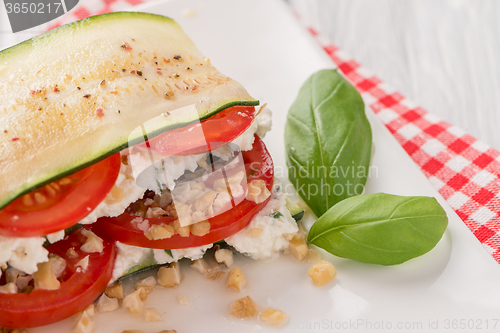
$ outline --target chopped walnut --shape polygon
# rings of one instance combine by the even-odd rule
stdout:
[[[107,287],[105,292],[108,297],[113,298],[124,299],[124,295],[123,288],[121,283],[116,283],[112,285],[110,285]]]
[[[153,240],[167,239],[171,237],[175,234],[174,227],[169,224],[163,224],[159,225],[152,225],[145,234],[146,238]]]
[[[203,212],[204,211],[208,209],[213,203],[218,194],[216,191],[209,191],[200,198],[196,200],[195,201],[193,205],[195,211]]]
[[[335,277],[337,273],[333,265],[329,262],[325,260],[320,260],[311,266],[308,272],[308,274],[317,286],[323,286],[331,282]]]
[[[143,317],[146,322],[158,321],[160,321],[162,320],[162,316],[161,315],[156,308],[147,308],[144,310]]]
[[[260,180],[255,180],[251,181],[247,188],[248,192],[246,196],[246,199],[254,202],[258,204],[264,202],[271,194],[269,190],[267,188],[264,180],[258,179]]]
[[[77,262],[75,266],[77,267],[76,270],[77,272],[81,272],[85,273],[88,267],[89,263],[89,255],[88,255],[84,257],[84,258]]]
[[[242,271],[239,267],[234,267],[229,273],[227,279],[226,284],[229,289],[233,289],[239,291],[240,291],[247,286],[247,281],[245,276]]]
[[[229,268],[233,263],[233,253],[231,250],[227,249],[219,249],[217,250],[216,250],[214,255],[215,259],[218,263],[223,263]]]
[[[108,297],[105,293],[100,296],[100,297],[96,305],[96,307],[97,311],[101,313],[113,311],[119,308],[119,303],[117,298],[112,298]]]
[[[161,286],[166,287],[173,287],[179,284],[181,279],[180,267],[178,263],[174,262],[168,267],[161,267],[158,271],[158,282]]]
[[[209,266],[207,262],[202,258],[200,259],[194,260],[191,264],[191,268],[192,268],[201,273],[205,275],[208,275]]]
[[[168,212],[163,209],[159,207],[150,207],[146,212],[145,217],[147,218],[151,218],[164,216],[168,216]]]
[[[173,222],[174,229],[176,234],[178,234],[182,237],[189,237],[190,235],[190,227],[188,226],[181,226],[179,221],[178,219]]]
[[[282,325],[288,321],[288,314],[284,313],[281,311],[270,308],[268,308],[261,313],[260,312],[259,319],[260,321],[266,324],[274,326]]]
[[[288,249],[289,251],[295,259],[299,261],[303,261],[306,257],[308,253],[308,249],[307,244],[305,238],[303,234],[299,232],[295,234],[289,242],[289,246]]]
[[[203,258],[195,260],[194,260],[191,265],[192,268],[205,275],[208,279],[213,280],[217,279],[220,276],[224,274],[224,272],[220,270],[219,266],[218,265],[210,266],[208,264]]]
[[[191,225],[190,228],[191,233],[196,236],[203,236],[209,233],[211,226],[210,222],[207,220],[199,222]]]
[[[139,288],[138,286],[136,290],[139,291],[139,296],[142,301],[144,301],[146,300],[148,295],[153,292],[153,287],[144,286],[140,286]]]
[[[72,332],[75,333],[90,333],[94,330],[94,326],[95,326],[91,319],[89,314],[85,311],[83,311],[80,315],[76,324]]]
[[[54,256],[50,258],[48,262],[40,263],[37,265],[39,270],[32,275],[34,280],[34,289],[56,290],[60,288],[60,283],[57,278],[62,274],[66,265],[66,261],[58,256]]]
[[[100,253],[104,250],[103,240],[92,232],[92,231],[86,229],[82,229],[81,234],[88,238],[86,240],[85,242],[80,248],[81,251],[88,253]]]
[[[230,314],[238,318],[251,318],[259,313],[259,308],[256,304],[250,297],[251,296],[246,296],[246,297],[239,299],[235,301],[231,304],[231,310]]]
[[[122,305],[124,309],[125,309],[129,312],[134,315],[139,315],[143,312],[144,308],[144,304],[140,297],[141,290],[137,290],[132,293],[126,296],[123,301]]]

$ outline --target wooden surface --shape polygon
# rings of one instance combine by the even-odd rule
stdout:
[[[288,0],[290,5],[310,25],[316,28],[330,41],[343,50],[390,86],[433,114],[463,129],[496,149],[500,148],[500,1],[492,0],[403,0]]]

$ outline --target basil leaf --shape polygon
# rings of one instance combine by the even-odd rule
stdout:
[[[172,253],[170,249],[166,249],[164,250],[170,257],[174,258],[173,257]]]
[[[348,197],[361,194],[367,179],[371,150],[372,137],[370,124],[366,118],[364,104],[359,93],[335,70],[322,70],[312,75],[304,84],[289,111],[285,128],[285,143],[289,178],[303,199],[318,217],[325,213],[328,209],[338,202]]]
[[[378,193],[376,194],[362,195],[346,199],[333,207],[314,223],[308,234],[308,241],[313,244],[337,256],[356,260],[361,262],[385,265],[393,265],[401,263],[429,252],[440,240],[447,226],[448,220],[446,213],[434,197],[407,197]]]

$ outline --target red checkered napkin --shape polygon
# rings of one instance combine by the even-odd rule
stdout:
[[[309,29],[344,74],[361,93],[365,101],[411,157],[420,167],[429,180],[492,256],[500,264],[500,153],[456,127],[431,114],[393,90],[351,58],[332,44],[325,43],[314,29]]]
[[[389,87],[332,44],[324,43],[316,31],[309,29],[344,74],[361,93],[365,101],[374,111],[377,116],[390,131],[410,156],[420,167],[431,183],[439,192],[493,257],[500,263],[500,153],[456,127],[429,113]],[[86,0],[50,27],[53,28],[62,24],[98,14],[126,9],[133,5],[156,0]]]

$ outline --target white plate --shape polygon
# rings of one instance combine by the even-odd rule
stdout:
[[[164,322],[146,323],[119,310],[105,315],[95,316],[96,332],[120,332],[125,329],[140,329],[145,332],[156,332],[163,329],[175,329],[179,332],[275,332],[277,328],[269,328],[255,320],[236,320],[228,315],[229,303],[248,294],[263,308],[270,306],[288,313],[291,319],[288,325],[277,330],[289,332],[343,331],[348,332],[384,332],[388,330],[406,332],[468,332],[474,329],[483,332],[500,332],[500,267],[484,249],[454,212],[431,186],[425,177],[383,125],[376,118],[368,108],[367,113],[372,125],[376,150],[372,162],[377,171],[368,181],[367,193],[385,192],[403,195],[422,195],[435,196],[446,209],[450,219],[449,226],[442,241],[430,253],[401,265],[390,267],[371,265],[329,256],[339,273],[334,283],[321,288],[313,286],[307,272],[310,264],[294,262],[291,258],[284,256],[273,262],[257,262],[241,257],[237,262],[247,276],[250,285],[243,293],[229,292],[224,285],[224,279],[209,281],[187,266],[183,264],[184,279],[178,288],[156,290],[146,301],[146,307],[155,307],[165,314]],[[301,85],[309,75],[320,69],[335,67],[332,62],[304,28],[300,26],[284,3],[278,0],[259,0],[247,1],[225,0],[208,1],[196,0],[176,0],[132,8],[173,17],[184,28],[201,50],[221,72],[241,82],[255,98],[267,103],[274,112],[272,130],[265,139],[279,172],[285,165],[283,135],[286,114]],[[68,331],[75,319],[71,318],[55,325],[29,331],[34,332]],[[184,293],[192,302],[187,306],[178,305],[175,298]],[[191,19],[183,15],[187,8],[198,14]]]

